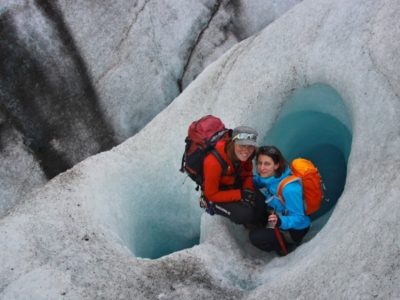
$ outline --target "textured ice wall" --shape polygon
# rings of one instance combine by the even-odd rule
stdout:
[[[399,1],[343,1],[314,0],[303,2],[259,34],[242,42],[205,70],[181,95],[138,134],[113,150],[91,157],[53,180],[0,222],[0,297],[7,299],[23,298],[28,295],[36,299],[64,297],[88,299],[98,298],[191,299],[330,298],[371,298],[396,299],[400,297],[399,244],[399,202],[400,188],[398,147],[400,143],[399,129],[400,95],[399,73],[400,59],[397,42],[400,38],[400,30],[397,25],[400,6]],[[285,258],[279,258],[255,251],[248,243],[245,230],[219,218],[201,217],[201,245],[155,260],[142,260],[134,257],[126,246],[142,233],[142,226],[152,226],[152,222],[136,222],[154,210],[169,223],[180,221],[176,235],[189,233],[197,227],[199,211],[196,207],[193,185],[188,181],[184,184],[177,171],[187,125],[194,119],[208,113],[219,115],[231,127],[238,124],[249,124],[259,129],[263,137],[271,128],[279,114],[284,100],[292,91],[318,82],[327,84],[335,89],[345,102],[352,118],[353,138],[345,189],[329,221],[316,237]]]
[[[89,156],[108,149],[136,133],[140,129],[175,98],[187,84],[211,62],[240,40],[263,28],[301,0],[269,1],[185,0],[163,1],[124,0],[120,1],[3,0],[0,5],[0,157],[0,168],[6,171],[0,173],[0,216],[4,215],[29,191]],[[243,22],[251,14],[251,22]]]
[[[302,0],[286,0],[282,1],[266,0],[190,0],[156,1],[143,0],[129,1],[80,1],[76,2],[57,0],[55,6],[60,8],[65,21],[75,40],[93,78],[93,82],[101,102],[101,107],[121,142],[137,132],[160,111],[164,108],[208,65],[240,41],[261,30]]]

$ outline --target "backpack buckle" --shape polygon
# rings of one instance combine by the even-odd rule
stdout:
[[[199,206],[204,209],[208,214],[213,215],[215,214],[214,205],[212,202],[206,200],[203,194],[199,197]]]
[[[199,206],[204,209],[207,208],[207,203],[203,195],[201,195],[198,200],[199,202]]]

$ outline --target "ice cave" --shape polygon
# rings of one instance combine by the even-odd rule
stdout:
[[[283,105],[281,113],[273,126],[266,134],[260,145],[275,145],[282,150],[289,161],[297,157],[303,157],[309,159],[315,163],[321,173],[324,186],[324,200],[319,211],[310,217],[314,220],[312,228],[304,240],[310,240],[322,227],[328,219],[344,188],[346,181],[348,158],[351,150],[352,132],[350,114],[339,94],[330,86],[323,84],[315,84],[308,87],[295,90]],[[138,239],[132,242],[132,253],[138,257],[155,259],[175,251],[191,247],[199,242],[200,233],[193,230],[193,236],[188,236],[177,239],[182,228],[171,225],[175,219],[173,214],[169,220],[159,215],[160,208],[155,207],[152,211],[144,210],[145,216],[139,218],[135,215],[135,219],[141,224],[135,224],[134,228],[142,233]],[[180,176],[180,174],[172,174],[168,176]],[[255,116],[262,119],[262,114]],[[123,235],[129,236],[129,232]],[[129,219],[129,215],[124,215]],[[199,215],[195,216],[200,219]]]
[[[398,151],[400,143],[400,52],[399,1],[348,0],[287,0],[283,1],[253,0],[115,1],[3,0],[0,5],[0,218],[0,299],[157,299],[161,300],[216,299],[400,299],[399,229],[400,219],[400,164]],[[198,206],[195,184],[179,172],[188,124],[207,114],[219,116],[230,129],[243,124],[257,128],[263,144],[276,144],[289,160],[301,156],[311,159],[320,170],[326,190],[322,209],[313,218],[312,229],[296,250],[282,257],[256,249],[249,243],[247,230],[224,218],[205,214]],[[30,70],[41,75],[33,79]],[[62,166],[49,173],[50,166]]]

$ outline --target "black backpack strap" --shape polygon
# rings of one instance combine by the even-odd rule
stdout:
[[[182,167],[178,170],[183,173],[184,173],[184,169],[185,155],[185,151],[182,157],[181,166]]]
[[[220,164],[222,168],[222,176],[226,175],[228,167],[228,166],[227,162],[223,159],[216,149],[212,149],[210,152],[213,154]]]
[[[242,185],[242,180],[240,175],[241,169],[240,162],[235,162],[237,163],[233,163],[234,169],[234,174],[235,178],[234,183],[234,187],[240,189]]]
[[[220,164],[222,168],[222,172],[221,176],[225,176],[227,173],[228,168],[228,164],[221,156],[216,149],[212,149],[210,152],[214,155]],[[234,167],[234,176],[235,176],[233,188],[240,188],[242,183],[242,181],[240,175],[240,164],[239,162],[239,166],[234,163],[233,165]]]
[[[186,143],[184,152],[182,156],[182,158],[180,172],[184,173],[185,171],[184,169],[186,154],[190,146],[191,142],[189,138],[187,137],[186,136],[185,143]]]

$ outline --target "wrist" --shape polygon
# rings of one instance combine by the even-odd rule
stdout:
[[[277,221],[276,226],[279,227],[280,227],[281,223],[282,223],[280,218],[277,214]]]

